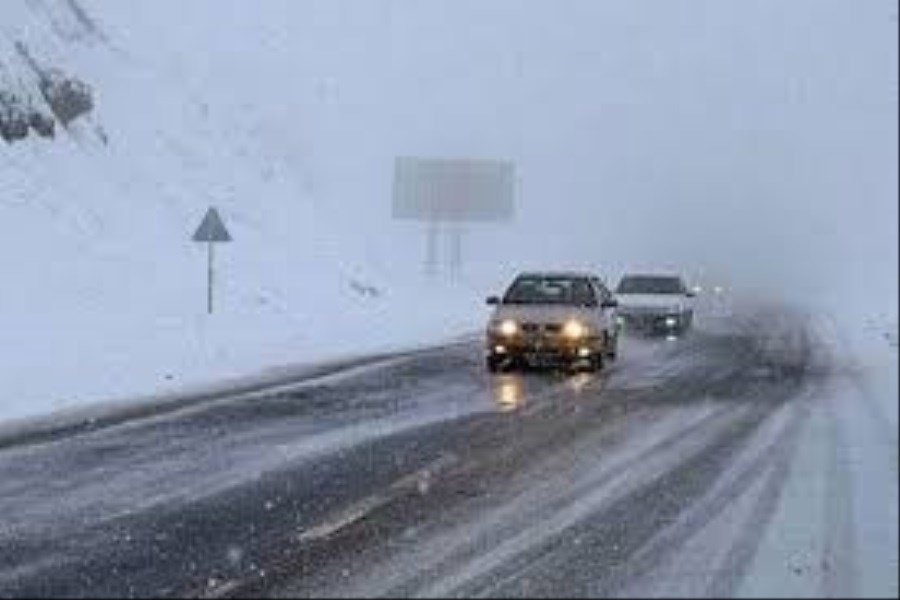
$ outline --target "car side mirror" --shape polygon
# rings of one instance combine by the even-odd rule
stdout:
[[[619,306],[618,300],[610,298],[602,302],[601,307],[604,308],[615,308]]]
[[[500,304],[500,298],[497,296],[489,296],[486,300],[486,304],[491,306],[495,306]]]

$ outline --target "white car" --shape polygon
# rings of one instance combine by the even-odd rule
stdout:
[[[650,333],[679,334],[686,332],[692,326],[694,313],[694,301],[695,293],[686,286],[683,279],[677,275],[653,274],[626,274],[619,282],[616,292],[619,302],[618,314],[626,329]]]

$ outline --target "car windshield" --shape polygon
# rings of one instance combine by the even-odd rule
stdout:
[[[685,289],[680,279],[676,277],[658,276],[627,276],[621,280],[616,291],[620,294],[681,294],[685,293]]]
[[[504,304],[553,304],[576,305],[589,305],[594,303],[596,299],[588,281],[582,278],[562,277],[540,277],[528,276],[517,279],[507,292],[503,300]]]

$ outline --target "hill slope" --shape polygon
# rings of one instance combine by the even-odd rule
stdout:
[[[0,264],[5,280],[0,300],[0,328],[4,333],[0,383],[0,417],[28,415],[89,400],[155,391],[280,363],[307,362],[327,355],[452,334],[473,324],[471,295],[462,286],[424,288],[417,274],[403,265],[390,269],[371,252],[365,218],[356,219],[317,200],[315,165],[306,152],[312,134],[287,114],[294,108],[285,89],[273,89],[274,77],[255,77],[252,69],[272,57],[270,30],[245,27],[254,36],[235,45],[238,51],[258,50],[229,71],[227,56],[203,67],[223,46],[207,19],[222,5],[197,2],[191,9],[164,3],[128,4],[126,16],[120,3],[34,0],[4,1],[0,37],[0,89],[23,106],[56,122],[53,137],[31,134],[0,145],[0,219],[4,231]],[[206,249],[189,238],[210,205],[219,207],[236,241],[217,250],[216,313],[206,315]],[[63,125],[40,89],[43,70],[68,78],[91,91],[92,108]],[[429,302],[445,315],[441,321],[418,321],[409,303]],[[168,18],[191,35],[161,30]],[[158,32],[174,44],[163,47]],[[269,10],[292,9],[270,4]]]

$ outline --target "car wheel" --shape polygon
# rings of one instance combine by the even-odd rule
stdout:
[[[501,367],[501,361],[495,357],[488,357],[486,360],[486,367],[489,372],[493,374],[499,372]]]
[[[610,342],[608,336],[605,340],[605,346],[606,356],[612,361],[616,360],[618,355],[619,335],[617,334],[612,338],[612,342]]]

